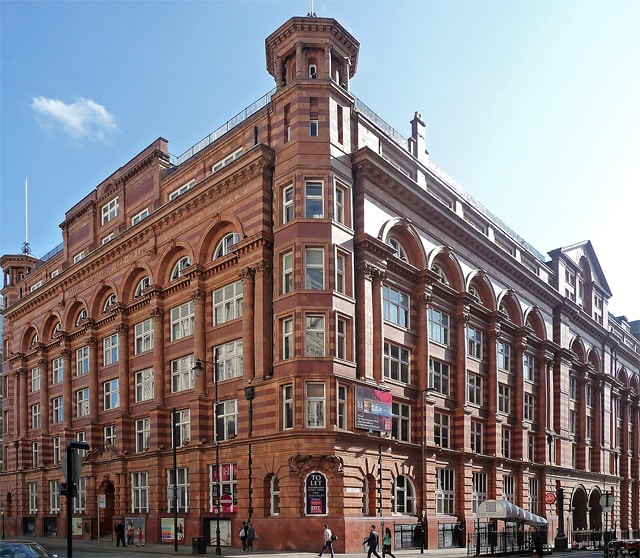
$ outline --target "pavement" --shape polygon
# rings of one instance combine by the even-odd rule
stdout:
[[[114,542],[108,539],[95,540],[88,540],[74,539],[72,545],[72,558],[102,558],[110,554],[123,558],[131,558],[150,555],[162,557],[193,555],[194,551],[191,544],[178,545],[177,553],[173,544],[147,544],[141,547],[117,547]],[[233,547],[221,547],[221,556],[229,558],[237,558],[249,555],[253,557],[272,558],[310,558],[317,557],[317,553],[313,552],[257,550],[251,553],[243,552],[241,548]],[[429,549],[421,553],[419,549],[399,550],[394,551],[394,555],[398,558],[423,558],[427,557],[448,558],[461,558],[467,556],[467,548],[448,548],[444,549]],[[66,539],[46,537],[27,537],[31,540],[35,540],[51,552],[57,554],[59,558],[68,558]],[[553,557],[568,557],[577,558],[581,556],[597,557],[602,555],[602,551],[596,552],[592,551],[585,553],[577,551],[553,552]],[[347,554],[335,553],[337,558],[366,558],[366,553]],[[206,555],[215,556],[216,548],[212,546],[206,546]],[[327,553],[324,558],[330,558]],[[14,537],[7,537],[8,541]]]

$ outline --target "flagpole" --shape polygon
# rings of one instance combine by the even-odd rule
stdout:
[[[23,248],[22,252],[24,256],[30,254],[30,248],[28,240],[28,177],[25,180],[25,240],[23,244]]]

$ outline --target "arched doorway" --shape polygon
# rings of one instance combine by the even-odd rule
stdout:
[[[107,477],[105,477],[98,490],[98,494],[104,494],[105,498],[105,508],[100,511],[100,533],[102,537],[113,537],[113,517],[115,513],[115,488],[111,480]]]
[[[580,486],[575,489],[571,499],[572,519],[572,530],[578,531],[579,530],[587,530],[589,527],[589,523],[587,517],[587,497],[585,489]]]
[[[590,529],[596,531],[603,531],[602,512],[602,508],[600,502],[601,493],[599,489],[592,491],[589,500],[589,506],[590,508],[589,515]]]

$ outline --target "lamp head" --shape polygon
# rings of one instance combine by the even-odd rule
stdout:
[[[192,367],[193,372],[197,375],[201,375],[204,369],[203,365],[200,359],[197,359],[195,364],[193,368]]]
[[[246,400],[250,401],[254,399],[255,395],[255,390],[254,386],[249,383],[244,389],[245,396]]]
[[[14,440],[13,445],[15,449],[16,447],[16,450],[19,446],[19,442],[16,438],[16,440]]]

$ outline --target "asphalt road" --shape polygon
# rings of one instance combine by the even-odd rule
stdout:
[[[164,557],[193,555],[193,550],[191,544],[179,545],[177,553],[172,544],[150,544],[143,547],[116,547],[115,542],[105,539],[99,540],[74,540],[72,544],[72,558],[104,558],[109,555],[113,555],[119,558],[149,558],[149,554],[158,557]],[[462,558],[468,556],[465,548],[449,549],[427,550],[423,553],[418,550],[398,550],[394,552],[397,558]],[[258,549],[250,556],[258,558],[311,558],[316,557],[317,553],[286,551],[262,551]],[[59,558],[68,558],[66,539],[50,538],[36,538],[34,539],[50,551],[57,554]],[[550,556],[557,557],[586,558],[598,558],[603,556],[603,551],[575,551],[555,552]],[[222,557],[233,558],[239,558],[248,554],[237,548],[222,547],[221,551]],[[336,558],[366,558],[366,553],[348,554],[342,554],[336,553]],[[206,555],[215,556],[215,547],[206,546]],[[529,555],[513,555],[522,557],[529,558]]]

